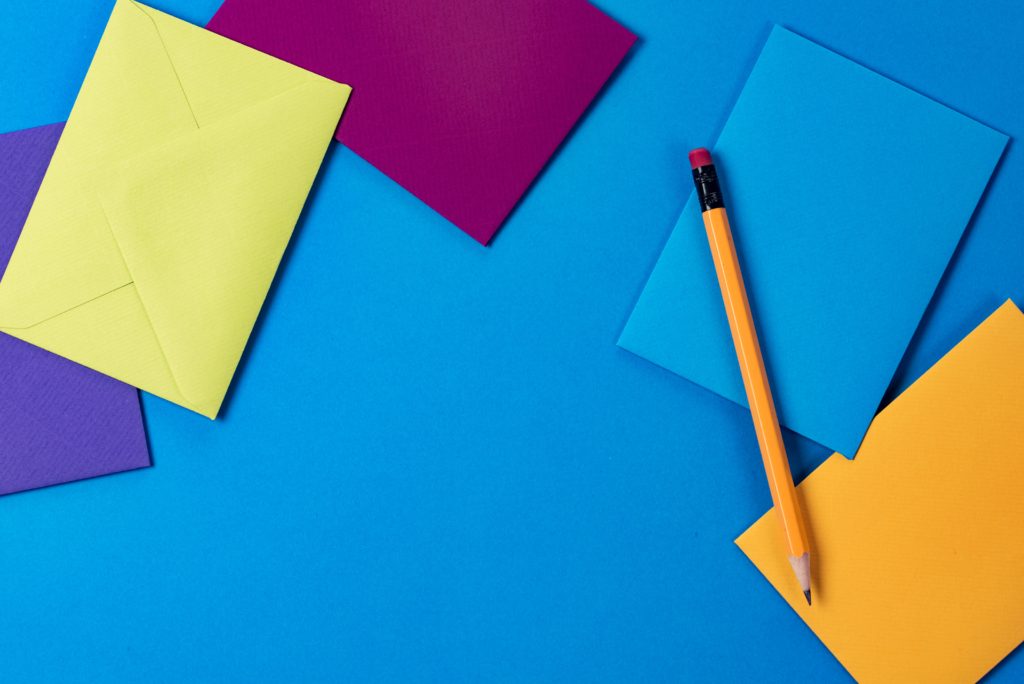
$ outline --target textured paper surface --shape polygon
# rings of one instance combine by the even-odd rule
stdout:
[[[631,47],[636,37],[584,0],[429,0],[407,1],[323,0],[226,0],[207,28],[330,78],[352,84],[356,93],[338,131],[338,139],[481,243],[487,243]]]
[[[856,460],[848,461],[836,453],[799,486],[816,545],[812,607],[808,607],[794,582],[772,510],[736,540],[740,547],[846,668],[860,682],[965,682],[977,680],[1024,639],[1024,492],[1024,315],[1008,301],[882,412],[871,426]]]
[[[715,146],[714,154],[781,423],[786,427],[852,458],[883,396],[1005,146],[1007,137],[778,26],[774,28]],[[697,202],[691,196],[619,340],[619,345],[737,403],[747,404]]]
[[[136,389],[0,333],[0,495],[148,466],[150,461]],[[63,127],[63,123],[0,135],[0,272],[2,276]]]
[[[0,287],[0,330],[213,418],[217,413],[348,96],[348,88],[132,1],[118,0]]]

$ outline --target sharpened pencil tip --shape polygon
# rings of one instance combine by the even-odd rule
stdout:
[[[803,593],[808,605],[811,605],[812,601],[811,600],[811,592],[809,588],[808,590],[803,591]]]

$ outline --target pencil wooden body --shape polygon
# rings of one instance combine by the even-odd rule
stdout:
[[[703,211],[703,218],[733,340],[775,509],[780,518],[791,563],[805,591],[809,590],[809,564],[810,544],[790,469],[759,343],[725,208],[717,207]]]

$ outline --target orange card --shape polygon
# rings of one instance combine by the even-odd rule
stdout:
[[[814,541],[814,605],[808,607],[792,575],[774,513],[769,511],[736,540],[737,544],[858,682],[962,682],[978,680],[1024,639],[1024,314],[1009,300],[876,417],[854,461],[835,454],[799,486]]]

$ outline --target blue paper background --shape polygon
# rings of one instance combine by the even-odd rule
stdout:
[[[848,679],[843,670],[731,543],[770,504],[749,420],[737,406],[615,347],[616,338],[691,188],[684,152],[715,138],[774,20],[1014,137],[1024,135],[1024,60],[1018,59],[1024,9],[1007,3],[768,0],[719,2],[602,0],[600,5],[643,37],[633,56],[489,249],[482,249],[349,151],[334,147],[222,419],[216,424],[150,396],[144,402],[156,468],[0,499],[0,682],[193,681],[635,681]],[[65,119],[113,2],[15,0],[0,6],[0,130],[10,130]],[[1024,300],[1024,159],[1013,141],[897,383],[902,387],[1009,296]],[[216,10],[217,0],[153,0],[160,8],[201,24]],[[819,447],[794,441],[798,472],[805,473],[825,456]],[[1018,651],[991,679],[1009,682],[1024,678],[1024,657]]]

